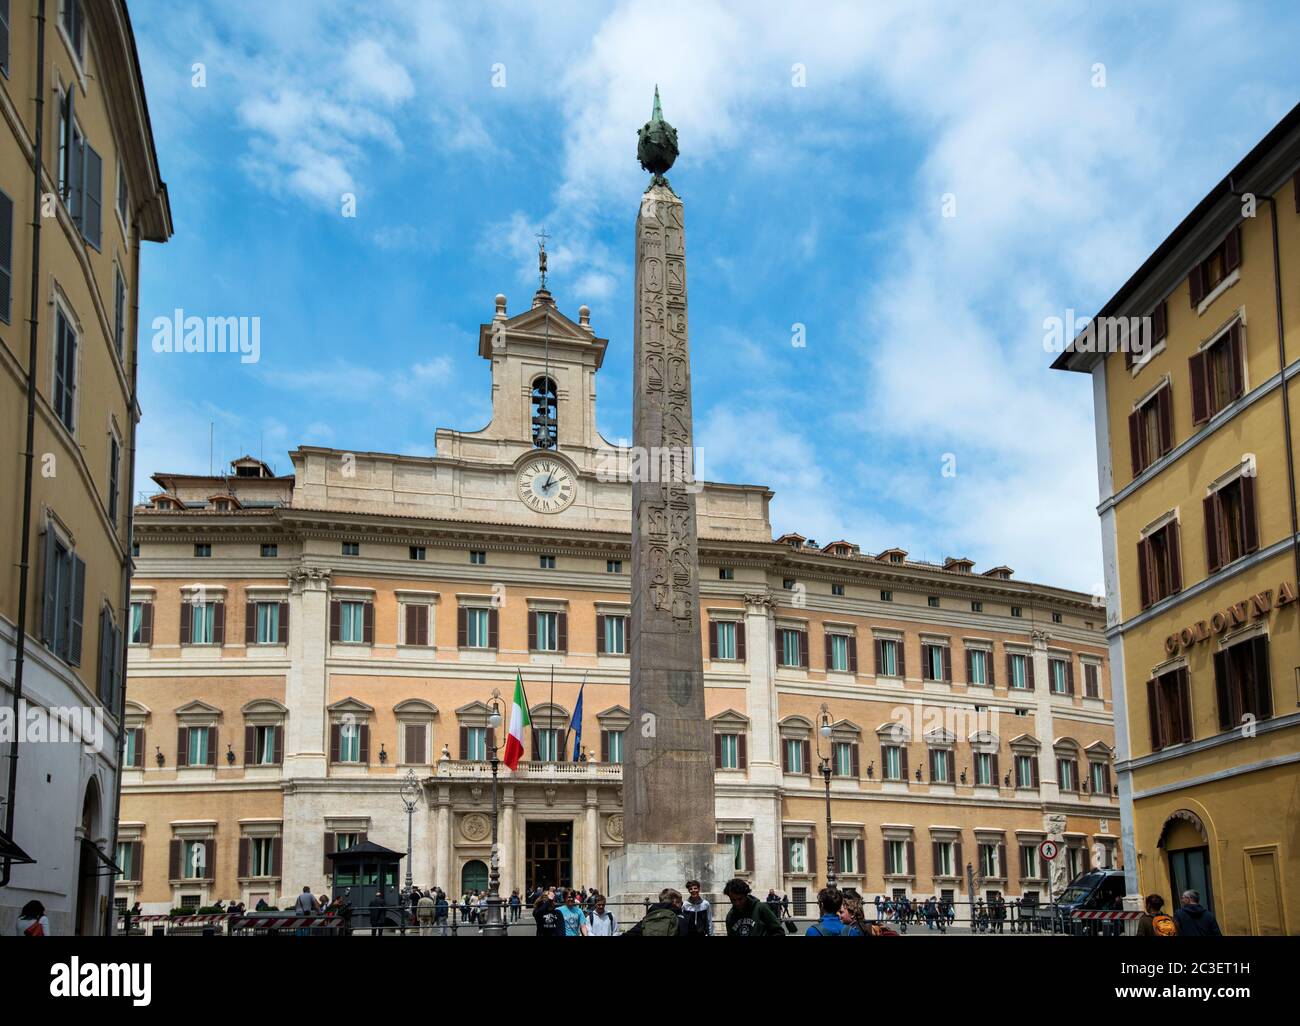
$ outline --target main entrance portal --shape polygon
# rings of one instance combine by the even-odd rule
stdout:
[[[526,869],[527,885],[529,892],[536,887],[572,887],[572,822],[527,822],[526,827]]]

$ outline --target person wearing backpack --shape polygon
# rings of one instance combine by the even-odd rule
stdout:
[[[804,936],[860,936],[861,932],[856,925],[846,925],[841,918],[840,914],[844,901],[839,889],[827,887],[820,890],[817,897],[820,916],[819,920],[807,928]]]
[[[1215,937],[1222,936],[1220,928],[1214,915],[1211,911],[1200,904],[1200,894],[1194,890],[1185,890],[1181,896],[1181,906],[1174,914],[1178,936],[1208,936]]]
[[[665,888],[659,894],[659,902],[650,906],[645,916],[623,936],[687,936],[686,922],[682,910],[682,895],[673,888]]]
[[[775,914],[767,903],[758,900],[751,892],[748,884],[739,878],[728,881],[723,891],[733,905],[726,917],[726,931],[728,936],[784,936],[785,932],[780,918]]]
[[[1145,911],[1138,921],[1137,936],[1157,936],[1162,937],[1178,935],[1177,925],[1173,918],[1163,912],[1164,900],[1160,894],[1151,894],[1145,897]]]
[[[594,897],[593,908],[587,913],[588,923],[588,931],[587,936],[618,936],[618,924],[614,912],[606,910],[606,899],[604,895],[597,893]]]

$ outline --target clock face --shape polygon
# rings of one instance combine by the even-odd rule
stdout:
[[[576,493],[576,486],[568,467],[554,458],[539,458],[529,462],[520,470],[518,478],[518,492],[523,502],[536,512],[549,514],[561,511],[571,505]]]

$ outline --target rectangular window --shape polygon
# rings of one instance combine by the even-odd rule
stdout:
[[[469,554],[469,560],[472,565],[486,565],[486,552],[478,550],[471,550]]]
[[[539,558],[539,567],[544,570],[551,569],[555,569],[556,565],[556,558],[552,555],[541,555]]]
[[[893,602],[893,595],[892,591],[886,590],[882,590],[880,593],[880,602]]]
[[[806,742],[800,739],[786,738],[783,742],[785,753],[785,772],[793,774],[802,774],[806,772],[804,761],[804,753]]]
[[[971,611],[978,613],[983,611],[983,603],[979,601],[971,601]]]
[[[734,856],[734,867],[737,872],[746,872],[748,868],[745,862],[745,852],[744,835],[736,833],[722,834],[722,841],[731,848]]]
[[[212,554],[211,544],[207,543],[196,543],[194,546],[194,558],[210,558]]]
[[[740,768],[739,757],[739,735],[733,734],[720,734],[721,756],[721,769],[735,770]]]
[[[1022,870],[1022,876],[1027,879],[1040,879],[1038,850],[1036,844],[1021,844],[1020,849],[1020,854]]]
[[[1049,659],[1049,674],[1052,693],[1064,695],[1069,693],[1071,689],[1068,681],[1070,665],[1065,659]]]
[[[839,838],[835,841],[838,872],[842,874],[855,875],[859,872],[858,859],[858,844],[856,840],[847,838]]]
[[[192,727],[187,730],[187,766],[206,766],[212,764],[210,745],[212,727]]]
[[[108,504],[108,516],[115,529],[117,525],[120,484],[119,478],[120,470],[120,447],[117,436],[110,434],[109,443]]]
[[[207,645],[217,643],[216,635],[217,603],[213,602],[186,602],[189,609],[189,621],[190,629],[188,643],[195,645]]]
[[[1094,793],[1101,794],[1111,794],[1109,766],[1105,763],[1093,761],[1089,765],[1091,788]]]
[[[1028,669],[1030,665],[1029,657],[1023,654],[1013,654],[1008,655],[1010,675],[1009,686],[1014,689],[1028,689],[1029,685]]]
[[[140,602],[130,603],[130,611],[129,644],[136,645],[151,645],[152,619],[152,603]]]
[[[271,877],[274,873],[274,849],[275,839],[258,837],[251,839],[250,853],[251,857],[250,871],[253,877]]]
[[[876,643],[877,649],[877,675],[891,677],[902,676],[900,661],[900,651],[901,641],[890,639],[878,639]]]
[[[0,191],[0,321],[7,324],[11,322],[12,295],[13,247],[13,199]],[[5,55],[6,62],[5,71],[7,74],[7,45]],[[8,35],[6,27],[4,40],[7,44]]]
[[[1138,567],[1141,605],[1145,608],[1181,590],[1181,570],[1179,525],[1177,520],[1170,521],[1138,542]]]
[[[884,746],[882,750],[882,774],[884,780],[898,781],[904,779],[903,758],[903,750],[897,746]]]
[[[998,857],[998,845],[993,843],[980,843],[978,847],[979,851],[979,858],[981,875],[987,879],[1001,879],[1002,875]]]
[[[254,746],[253,753],[255,765],[277,765],[276,750],[277,726],[256,726],[254,730]]]
[[[898,876],[908,875],[907,853],[906,848],[907,842],[900,840],[885,840],[886,859],[887,865],[886,869],[887,875]]]
[[[1214,654],[1216,696],[1220,730],[1230,730],[1241,726],[1247,716],[1258,720],[1272,718],[1273,712],[1268,656],[1268,637],[1260,636],[1248,641],[1239,642]]]
[[[464,610],[466,625],[466,647],[473,648],[491,648],[489,633],[491,614],[491,610],[478,608],[468,608]]]
[[[835,672],[849,672],[849,639],[847,635],[833,634],[829,636],[829,661],[828,670]]]
[[[534,618],[536,635],[534,650],[543,652],[552,652],[560,650],[559,639],[559,613],[550,611],[537,611],[532,614]]]
[[[607,560],[607,573],[614,574],[621,574],[623,565],[621,560]]]
[[[541,728],[536,730],[537,751],[535,757],[538,761],[549,762],[558,762],[562,731],[557,728]]]
[[[968,664],[969,678],[968,683],[971,685],[986,686],[990,683],[988,674],[990,653],[979,649],[968,649]]]
[[[607,762],[614,764],[622,764],[623,760],[624,730],[610,730],[605,732],[606,736],[607,756]]]
[[[430,605],[423,603],[411,602],[401,604],[402,627],[402,645],[413,647],[428,647],[430,643],[429,637]]]
[[[128,728],[124,734],[125,746],[123,763],[125,767],[134,767],[142,764],[141,755],[141,728]]]
[[[730,567],[721,567],[719,570],[719,580],[734,580],[734,569]]]
[[[809,872],[808,861],[808,842],[806,838],[785,838],[786,850],[786,863],[791,874],[801,874]]]
[[[1193,423],[1198,424],[1210,419],[1243,395],[1245,380],[1241,322],[1236,322],[1212,344],[1189,359],[1192,393]]]
[[[934,842],[934,875],[948,877],[956,875],[954,867],[955,863],[953,842],[947,841]]]
[[[274,558],[278,557],[278,544],[261,544],[260,551],[261,558]]]
[[[488,757],[488,732],[486,727],[473,726],[466,728],[466,758],[472,761],[485,761]]]
[[[1061,624],[1063,621],[1062,613],[1058,612],[1054,612],[1051,614],[1052,622],[1055,624]]]
[[[124,360],[125,349],[126,305],[126,286],[120,270],[114,265],[114,343],[119,360]]]
[[[806,651],[807,645],[805,632],[793,629],[778,629],[779,664],[784,667],[801,668],[806,668],[807,664]]]
[[[60,659],[74,666],[80,665],[85,585],[85,563],[57,537],[52,527],[46,527],[42,639]]]
[[[1077,764],[1075,760],[1064,758],[1057,758],[1057,769],[1058,787],[1063,791],[1078,791]]]
[[[339,601],[340,622],[339,639],[342,643],[364,643],[365,634],[364,630],[366,609],[367,603],[359,601]]]
[[[996,770],[994,764],[994,757],[992,753],[979,752],[974,754],[975,785],[986,787],[997,787]]]
[[[834,596],[843,596],[845,593],[845,589],[843,584],[836,584],[831,584],[831,594]]]
[[[1085,697],[1095,699],[1100,697],[1099,682],[1099,668],[1097,664],[1091,663],[1083,663],[1084,680],[1085,688]]]
[[[1012,606],[1010,609],[1010,616],[1018,618],[1022,617],[1022,608],[1018,606]]]
[[[280,632],[280,622],[281,604],[277,602],[262,602],[256,603],[256,624],[255,643],[272,645],[281,643]]]
[[[1216,490],[1204,500],[1208,570],[1212,572],[1258,549],[1258,528],[1256,516],[1255,483],[1254,477],[1243,474]]]
[[[783,590],[794,590],[796,582],[794,579],[783,579]]]
[[[52,396],[55,415],[69,431],[75,430],[75,413],[77,386],[77,349],[79,341],[72,324],[61,307],[56,307],[56,329],[53,391]]]
[[[737,623],[728,621],[717,621],[712,625],[716,635],[717,651],[717,658],[721,660],[737,660]]]
[[[952,783],[952,752],[946,749],[932,749],[930,755],[931,783]]]
[[[116,208],[119,216],[122,220],[124,228],[129,226],[129,191],[124,168],[119,158],[117,165],[117,179]]]
[[[409,559],[415,561],[426,561],[426,548],[422,546],[409,546]]]
[[[80,63],[84,57],[84,33],[85,15],[81,0],[62,0],[61,23],[71,44],[76,57]]]
[[[922,653],[923,677],[926,680],[942,682],[951,680],[950,661],[949,649],[944,645],[922,644]]]
[[[1167,383],[1129,414],[1129,424],[1132,470],[1134,477],[1142,473],[1146,468],[1173,449],[1172,415],[1172,387]]]
[[[619,655],[627,654],[626,637],[627,617],[619,615],[607,615],[603,616],[604,654]]]
[[[359,556],[359,543],[355,542],[343,542],[341,548],[341,554],[344,556]]]
[[[182,843],[182,879],[207,879],[206,861],[208,842],[204,840],[191,840]]]
[[[1155,752],[1167,746],[1188,742],[1193,739],[1193,726],[1191,717],[1189,676],[1186,668],[1180,668],[1153,678],[1147,682],[1149,720],[1152,748]]]
[[[132,858],[134,851],[133,842],[127,841],[119,841],[116,847],[116,864],[122,871],[120,880],[131,881],[136,880],[135,871]]]
[[[1192,308],[1198,309],[1203,300],[1235,270],[1240,266],[1241,260],[1240,227],[1236,226],[1225,237],[1203,261],[1192,269],[1189,275],[1189,297]]]
[[[928,606],[932,608],[940,608],[940,599],[936,596],[929,596],[927,599]]]
[[[1038,786],[1037,760],[1035,756],[1029,755],[1015,755],[1016,787],[1024,789],[1032,789]]]
[[[843,777],[856,777],[854,744],[850,742],[835,742],[833,746],[833,766],[835,775]]]

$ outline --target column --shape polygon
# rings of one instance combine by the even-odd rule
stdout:
[[[436,885],[441,887],[449,896],[456,892],[450,881],[451,863],[451,816],[449,787],[445,784],[436,784],[436,822],[434,840],[435,868],[434,873]]]
[[[1040,743],[1039,754],[1040,800],[1044,805],[1059,801],[1059,788],[1056,777],[1051,689],[1051,684],[1047,646],[1050,636],[1047,632],[1036,629],[1032,631],[1035,689],[1035,735]]]
[[[519,885],[515,883],[517,878],[515,862],[515,795],[513,785],[506,785],[502,790],[499,830],[499,853],[500,893],[504,898],[508,898],[512,890]]]
[[[326,707],[328,694],[326,666],[330,569],[301,565],[290,572],[289,668],[285,683],[285,703],[291,711],[286,727],[283,771],[285,778],[325,777],[327,773],[327,751]]]
[[[775,656],[774,623],[772,615],[773,601],[767,593],[745,595],[746,664],[749,680],[746,690],[746,714],[750,720],[748,763],[750,782],[777,786],[781,781],[778,753],[778,729],[779,713],[774,671]]]
[[[583,879],[574,883],[587,887],[595,887],[602,892],[604,888],[599,879],[599,850],[600,846],[599,833],[598,798],[596,787],[588,787],[586,791],[585,806],[585,834]]]

